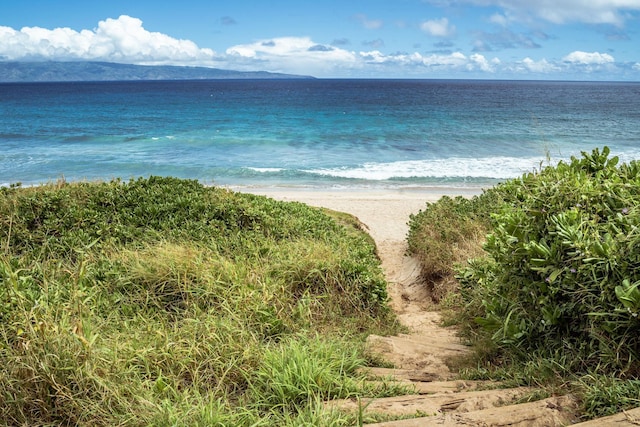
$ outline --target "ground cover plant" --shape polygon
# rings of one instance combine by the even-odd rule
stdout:
[[[640,367],[640,162],[619,164],[617,157],[611,157],[607,147],[572,159],[508,181],[471,200],[445,200],[427,208],[427,212],[441,210],[437,216],[446,219],[446,225],[429,224],[435,213],[425,213],[413,221],[414,232],[409,239],[427,235],[418,231],[423,227],[464,229],[451,224],[469,221],[483,227],[489,223],[488,234],[476,241],[476,248],[483,244],[484,254],[458,268],[458,288],[452,300],[457,300],[457,320],[465,329],[467,337],[483,347],[480,365],[487,375],[516,378],[528,383],[571,382],[584,399],[586,416],[602,415],[640,404],[638,381]],[[412,248],[428,247],[429,243],[409,243]],[[533,373],[525,379],[522,372]]]
[[[372,241],[352,223],[300,203],[286,203],[202,185],[195,181],[153,177],[145,179],[99,183],[60,183],[30,188],[0,188],[0,417],[7,425],[208,425],[353,425],[354,417],[324,409],[322,399],[394,393],[394,388],[367,386],[357,369],[370,363],[362,343],[366,333],[393,333],[397,325],[387,306],[386,286]]]

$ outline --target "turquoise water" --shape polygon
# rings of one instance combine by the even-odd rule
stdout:
[[[393,188],[453,186],[486,186],[605,144],[624,161],[640,158],[640,83],[513,82],[505,81],[355,80],[272,80],[238,81],[220,80],[177,82],[56,83],[0,84],[0,184],[33,184],[57,180],[89,180],[164,175],[198,179],[204,183],[224,185],[323,188]]]

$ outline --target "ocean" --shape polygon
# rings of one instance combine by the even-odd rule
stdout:
[[[424,80],[235,80],[104,82],[0,84],[0,186],[18,182],[27,185],[58,181],[127,179],[155,175],[196,179],[207,185],[318,189],[392,189],[454,187],[483,188],[605,145],[624,162],[640,158],[640,83]]]

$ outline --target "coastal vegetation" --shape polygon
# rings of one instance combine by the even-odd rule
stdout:
[[[361,411],[353,416],[322,404],[330,399],[391,396],[408,392],[405,387],[389,381],[368,381],[361,368],[384,363],[365,350],[364,339],[369,334],[394,334],[402,328],[388,307],[386,285],[372,241],[353,216],[202,185],[192,180],[152,177],[127,181],[58,183],[26,188],[17,185],[0,189],[0,418],[8,425],[145,425],[347,426],[375,420]],[[608,415],[640,404],[640,161],[621,165],[606,147],[502,183],[471,199],[444,197],[409,218],[408,250],[421,261],[423,276],[433,296],[475,350],[473,358],[460,362],[462,378],[496,380],[505,385],[539,386],[544,394],[572,393],[581,399],[583,418]]]
[[[8,425],[174,426],[179,425],[352,425],[363,420],[323,407],[324,399],[390,395],[407,391],[386,382],[366,383],[360,368],[377,364],[364,350],[364,339],[369,333],[388,334],[400,328],[387,305],[386,285],[371,238],[360,230],[354,218],[296,203],[287,203],[202,185],[195,181],[153,177],[146,179],[92,183],[58,183],[26,188],[17,185],[0,189],[0,418]]]
[[[552,393],[573,393],[581,398],[584,418],[606,415],[640,405],[640,201],[640,161],[621,164],[605,147],[572,159],[505,182],[471,199],[444,198],[411,217],[408,248],[422,260],[423,274],[451,312],[448,320],[461,326],[464,337],[477,348],[474,368],[461,372],[469,378],[509,381],[515,384],[544,386]]]

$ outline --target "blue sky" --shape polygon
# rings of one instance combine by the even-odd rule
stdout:
[[[163,64],[201,66],[241,70],[261,70],[329,77],[534,79],[627,80],[640,81],[640,0],[328,0],[322,1],[288,0],[183,1],[143,0],[92,2],[73,0],[21,0],[0,2],[0,61],[33,60],[93,60],[140,64]]]

